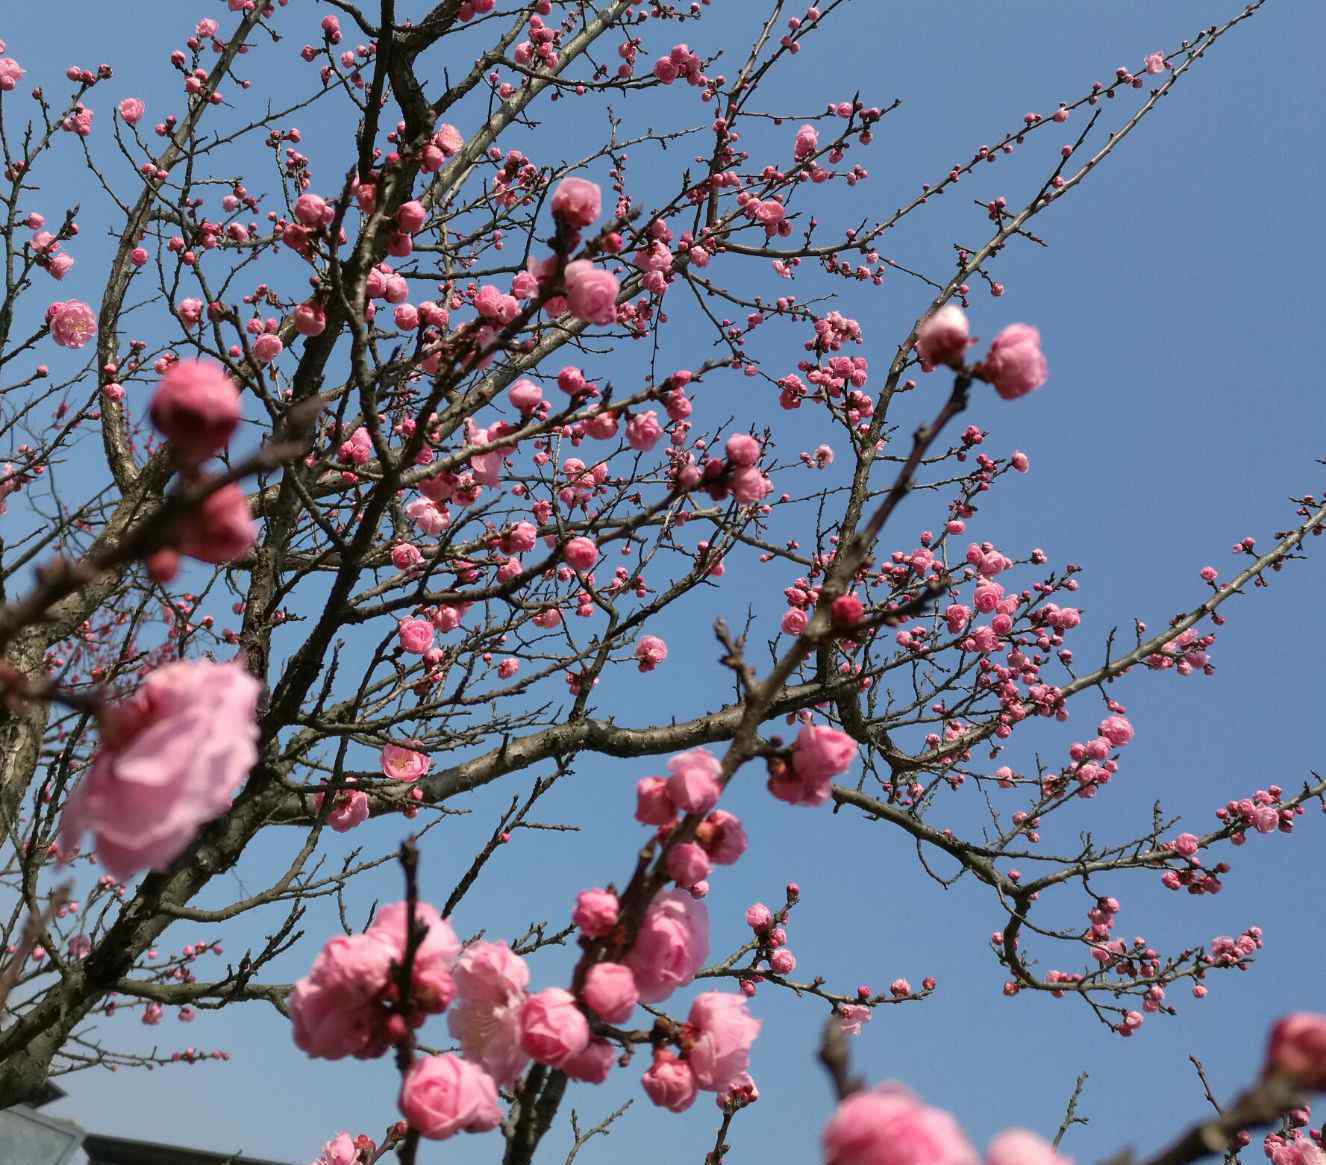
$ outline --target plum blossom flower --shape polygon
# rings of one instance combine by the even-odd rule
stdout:
[[[0,92],[13,92],[25,74],[25,71],[16,60],[10,57],[0,57]]]
[[[648,672],[653,670],[668,657],[668,648],[666,643],[662,638],[652,635],[646,635],[641,638],[636,647],[635,654],[641,672]]]
[[[640,998],[646,1002],[657,1003],[667,998],[678,988],[691,982],[709,954],[709,919],[707,907],[688,893],[674,890],[659,893],[647,910],[631,950],[624,961],[634,974]]]
[[[218,664],[206,661],[176,661],[150,673],[132,697],[103,714],[101,745],[86,776],[66,803],[62,825],[63,847],[70,850],[84,831],[93,832],[99,861],[121,882],[144,868],[163,869],[189,845],[200,826],[222,814],[257,760],[256,708],[261,685],[237,664]]]
[[[367,931],[358,935],[338,935],[326,942],[307,976],[296,983],[289,998],[293,1037],[297,1046],[312,1058],[338,1059],[348,1056],[364,1059],[380,1056],[390,1044],[389,1014],[384,1005],[391,988],[393,967],[403,960],[406,941],[406,902],[397,902],[381,908]],[[456,992],[450,969],[461,947],[451,927],[431,905],[417,903],[414,921],[426,929],[415,953],[411,997],[416,1007],[425,1013],[443,1011]]]
[[[666,779],[658,777],[644,777],[637,782],[637,805],[635,813],[636,820],[646,825],[663,825],[672,822],[676,816],[677,809],[668,792]]]
[[[347,1132],[341,1132],[333,1139],[325,1143],[321,1152],[312,1165],[357,1165],[359,1154],[353,1137]]]
[[[748,1014],[746,997],[739,993],[705,992],[698,996],[693,1003],[688,1017],[687,1050],[686,1056],[701,1090],[723,1092],[749,1065],[750,1048],[762,1025],[760,1021]]]
[[[458,1040],[466,1058],[480,1065],[500,1085],[510,1084],[521,1075],[530,1058],[520,1045],[520,1017],[530,979],[528,965],[503,942],[481,942],[469,946],[456,962],[452,972],[457,988],[457,999],[448,1012],[448,1030]]]
[[[257,539],[257,527],[252,515],[248,499],[239,483],[231,482],[212,492],[196,507],[182,518],[179,525],[179,552],[201,561],[216,565],[235,561],[242,558],[251,550]]]
[[[602,937],[610,933],[617,924],[619,916],[619,902],[616,893],[599,888],[592,888],[578,893],[572,920],[582,933],[591,938]]]
[[[826,726],[807,724],[800,730],[789,761],[780,768],[771,768],[769,787],[774,796],[791,804],[813,806],[821,805],[829,798],[832,778],[848,770],[859,751],[857,743],[844,733]]]
[[[675,806],[689,813],[707,813],[714,808],[721,794],[720,778],[722,771],[722,764],[713,754],[702,748],[697,748],[676,755],[669,760],[667,766],[670,775],[667,780],[668,795]]]
[[[1040,347],[1040,335],[1037,329],[1029,325],[1017,323],[1008,326],[997,335],[980,367],[981,374],[994,386],[996,391],[1003,399],[1012,400],[1023,396],[1040,387],[1048,376],[1048,366]]]
[[[411,1127],[429,1139],[446,1139],[460,1132],[485,1132],[496,1128],[502,1119],[494,1080],[477,1065],[450,1054],[422,1057],[412,1065],[403,1079],[399,1101],[400,1109]]]
[[[149,407],[149,415],[154,425],[171,443],[180,462],[193,470],[228,444],[240,421],[242,412],[239,391],[230,377],[217,365],[201,361],[183,360],[173,364],[160,381]]]
[[[842,1102],[824,1130],[823,1141],[826,1165],[977,1165],[977,1155],[951,1114],[926,1106],[904,1088],[896,1085],[884,1085],[872,1091],[855,1093]]]
[[[337,794],[332,808],[327,817],[327,824],[336,832],[347,832],[366,821],[370,812],[370,804],[367,794],[361,790],[350,789],[341,791]],[[320,812],[326,795],[320,793],[315,799],[315,807]]]
[[[615,276],[605,269],[596,267],[588,260],[576,260],[566,265],[564,276],[566,287],[566,301],[571,314],[586,322],[594,324],[610,324],[616,320],[616,300],[620,287]]]
[[[866,1006],[858,1004],[848,1004],[841,1007],[838,1014],[841,1031],[847,1035],[860,1035],[864,1025],[869,1022],[872,1017],[872,1009]]]
[[[428,755],[400,745],[389,744],[383,747],[381,758],[381,767],[383,774],[394,780],[406,782],[417,780],[429,771],[430,761]]]
[[[1024,1129],[1015,1128],[1002,1131],[989,1142],[985,1153],[985,1165],[1072,1165],[1071,1159],[1061,1156],[1048,1141],[1034,1133]]]
[[[956,363],[962,360],[969,343],[969,325],[965,313],[954,304],[946,304],[927,317],[917,329],[916,347],[923,371],[930,372],[938,365]]]
[[[573,228],[583,228],[591,225],[601,216],[601,190],[597,184],[585,179],[571,176],[562,180],[554,194],[552,201],[552,212],[556,218]]]
[[[534,1060],[546,1065],[558,1067],[584,1050],[590,1039],[589,1027],[572,994],[563,988],[551,987],[529,997],[520,1011],[521,1046]]]
[[[427,620],[411,617],[400,621],[398,632],[401,649],[410,654],[422,655],[434,644],[434,628]]]
[[[1295,1013],[1280,1019],[1271,1031],[1266,1060],[1266,1072],[1276,1072],[1288,1077],[1304,1088],[1316,1091],[1326,1091],[1326,1015],[1307,1013]]]
[[[642,1078],[642,1084],[646,1093],[654,1104],[676,1113],[684,1112],[693,1104],[697,1094],[696,1080],[690,1065],[665,1048],[656,1048],[654,1055],[654,1062]]]
[[[633,975],[628,967],[618,963],[605,962],[593,964],[586,975],[583,991],[585,1002],[605,1022],[618,1024],[626,1021],[634,1010],[639,998]]]
[[[85,302],[71,300],[53,303],[47,308],[46,319],[55,343],[62,347],[77,349],[84,347],[97,333],[97,316]]]

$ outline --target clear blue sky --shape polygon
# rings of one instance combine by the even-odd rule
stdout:
[[[1140,617],[1157,627],[1200,595],[1199,568],[1231,565],[1230,544],[1249,533],[1264,545],[1291,520],[1286,497],[1320,489],[1326,415],[1318,399],[1326,349],[1312,248],[1323,184],[1321,46],[1326,20],[1319,5],[1277,0],[1216,47],[1133,138],[1073,197],[1038,222],[1050,248],[1012,247],[994,270],[1009,290],[1000,302],[975,293],[974,330],[986,336],[1013,319],[1040,326],[1052,372],[1047,387],[1016,406],[980,394],[968,419],[991,430],[990,451],[1028,450],[1033,472],[1000,491],[971,532],[1024,552],[1033,545],[1086,567],[1080,599],[1090,621],[1075,643],[1079,659],[1093,659],[1108,630]],[[941,989],[925,1004],[881,1010],[854,1047],[859,1068],[874,1080],[899,1079],[958,1116],[978,1144],[1009,1123],[1053,1133],[1077,1073],[1092,1072],[1081,1110],[1092,1119],[1065,1146],[1080,1160],[1099,1159],[1126,1143],[1152,1148],[1204,1108],[1187,1054],[1205,1059],[1217,1092],[1227,1095],[1255,1069],[1268,1021],[1286,1009],[1323,1009],[1323,818],[1312,812],[1293,838],[1257,837],[1232,856],[1226,892],[1204,900],[1169,895],[1151,875],[1119,880],[1120,930],[1177,946],[1261,924],[1268,944],[1251,973],[1215,976],[1202,1004],[1175,990],[1178,1018],[1152,1017],[1131,1042],[1107,1033],[1082,1006],[1033,996],[1006,1001],[987,940],[1001,919],[983,887],[940,889],[917,869],[913,848],[883,827],[774,805],[753,777],[734,797],[755,841],[746,859],[714,881],[716,948],[740,938],[742,910],[795,878],[804,891],[789,937],[804,970],[842,988],[936,975]],[[904,98],[865,159],[873,179],[854,193],[864,218],[901,202],[1033,110],[1043,111],[1236,11],[1236,0],[1090,3],[860,0],[776,79],[769,103],[801,113],[860,91],[872,103]],[[1139,731],[1116,781],[1085,817],[1100,836],[1145,829],[1154,800],[1206,829],[1218,804],[1274,781],[1292,787],[1325,762],[1316,737],[1326,636],[1320,617],[1326,563],[1320,555],[1275,577],[1272,589],[1234,602],[1215,646],[1215,678],[1134,675],[1117,689]],[[302,1162],[339,1129],[378,1135],[394,1114],[395,1074],[389,1063],[310,1063],[294,1049],[284,1020],[256,1006],[154,1029],[164,1046],[227,1047],[232,1063],[153,1072],[75,1075],[59,1111],[96,1130]],[[583,835],[525,835],[495,863],[456,918],[460,932],[510,936],[532,918],[564,919],[576,889],[626,875],[633,835],[622,830],[634,780],[654,767],[584,758],[541,815],[584,825]],[[95,92],[95,148],[106,158],[111,102],[133,93],[148,98],[148,122],[177,104],[178,80],[164,59],[202,14],[233,22],[223,6],[143,0],[131,6],[76,0],[57,9],[11,4],[0,23],[11,53],[55,92],[65,65],[111,62],[118,77]],[[734,1122],[731,1161],[810,1161],[831,1100],[811,1057],[824,1009],[763,993],[753,1007],[767,1022],[752,1063],[764,1098]],[[750,588],[727,587],[663,626],[673,657],[656,676],[621,675],[600,702],[634,724],[643,706],[694,714],[726,694],[706,622],[715,611],[739,621],[751,593],[773,593],[791,580],[766,573]],[[580,1160],[702,1161],[718,1124],[709,1097],[683,1118],[653,1110],[638,1088],[638,1065],[600,1089],[573,1088],[571,1103],[590,1125],[630,1095],[638,1101],[610,1139],[586,1147]],[[941,213],[919,217],[884,253],[944,274],[953,239],[984,240],[984,220],[967,200],[1025,193],[1028,173],[999,166],[966,180]],[[427,854],[426,883],[444,897],[499,806],[524,782],[473,799],[474,818],[444,825]],[[856,298],[876,376],[925,299],[921,288],[896,278],[884,292]],[[287,93],[294,47],[315,37],[320,8],[295,0],[277,21],[290,37],[279,49],[263,43],[243,64],[258,86]],[[719,0],[684,36],[698,50],[744,44],[753,17],[741,0]],[[95,299],[104,218],[89,209],[65,293]],[[540,161],[585,154],[600,123],[586,119],[543,139]],[[1052,764],[1071,733],[1032,729],[1008,753],[1009,764],[1030,769],[1038,747]],[[500,1147],[491,1136],[425,1148],[422,1161],[491,1161]],[[51,219],[82,177],[70,142],[48,181]],[[290,835],[267,840],[240,873],[252,887],[288,852]],[[312,909],[305,948],[282,971],[301,975],[333,919]],[[916,500],[901,513],[897,546],[941,517]],[[400,831],[396,822],[370,824],[352,840],[387,847]],[[561,1161],[570,1140],[564,1110],[541,1158]],[[535,967],[539,984],[561,983],[567,962],[556,953]],[[307,150],[315,159],[331,128],[306,116]],[[134,1043],[147,1033],[134,1023],[107,1026],[106,1038]],[[628,349],[613,368],[639,378],[646,353]],[[785,453],[815,445],[779,420]],[[692,359],[675,333],[662,362]],[[728,412],[751,411],[734,376]],[[362,901],[396,892],[385,879],[365,888]],[[330,184],[339,153],[320,169]]]

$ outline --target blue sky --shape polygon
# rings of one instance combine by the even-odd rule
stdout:
[[[987,336],[1014,319],[1040,326],[1052,373],[1045,389],[1013,406],[979,394],[967,419],[988,429],[990,452],[1029,451],[1033,473],[999,488],[972,535],[1084,565],[1078,658],[1094,659],[1109,629],[1142,617],[1156,627],[1201,596],[1200,567],[1230,568],[1230,544],[1249,533],[1265,546],[1291,519],[1287,497],[1321,489],[1324,417],[1318,380],[1326,353],[1310,249],[1319,223],[1323,86],[1316,56],[1326,25],[1320,7],[1276,0],[1211,51],[1130,141],[1073,196],[1037,222],[1049,248],[1011,247],[994,268],[1006,296],[973,295],[973,330]],[[1081,1110],[1092,1119],[1065,1146],[1082,1161],[1130,1144],[1153,1148],[1204,1107],[1187,1055],[1204,1059],[1217,1092],[1228,1094],[1255,1070],[1268,1022],[1287,1009],[1323,1009],[1322,815],[1312,811],[1292,838],[1258,837],[1232,853],[1226,891],[1213,899],[1170,896],[1151,875],[1120,879],[1121,930],[1175,946],[1262,925],[1268,944],[1251,973],[1215,976],[1201,1004],[1176,989],[1177,1018],[1153,1017],[1131,1042],[1109,1034],[1078,1004],[1023,997],[1007,1001],[986,939],[1001,920],[987,892],[965,883],[946,891],[924,877],[901,836],[842,814],[792,812],[770,801],[753,776],[733,802],[753,835],[751,853],[714,884],[716,946],[740,939],[742,910],[795,878],[804,890],[789,936],[803,968],[841,987],[936,975],[941,989],[924,1004],[882,1009],[853,1047],[859,1069],[875,1080],[898,1079],[955,1113],[978,1144],[1009,1123],[1053,1133],[1077,1073],[1092,1072]],[[864,160],[873,179],[853,192],[865,217],[892,208],[1034,110],[1043,111],[1236,11],[1226,0],[1149,3],[861,3],[850,6],[773,84],[768,105],[803,112],[860,91],[873,104],[904,98]],[[1146,827],[1154,800],[1205,830],[1216,806],[1274,781],[1292,788],[1325,762],[1315,736],[1326,633],[1319,620],[1324,564],[1318,556],[1274,576],[1273,586],[1227,605],[1211,678],[1134,674],[1116,688],[1139,732],[1113,785],[1082,820],[1105,837]],[[293,1048],[285,1022],[257,1006],[155,1029],[165,1046],[227,1047],[231,1064],[70,1077],[70,1098],[54,1110],[100,1131],[303,1162],[339,1129],[377,1135],[394,1114],[395,1075],[388,1063],[310,1063]],[[495,862],[456,917],[461,933],[517,934],[532,917],[562,921],[577,888],[626,876],[635,835],[624,829],[634,780],[657,766],[582,758],[539,816],[583,825],[584,833],[523,835]],[[68,63],[110,62],[119,74],[93,97],[103,149],[113,100],[145,95],[149,120],[178,104],[166,56],[203,14],[230,22],[223,6],[144,0],[130,8],[78,0],[60,10],[57,38],[50,11],[16,6],[0,20],[8,51],[51,88]],[[811,1057],[823,1009],[763,992],[753,1008],[767,1022],[753,1061],[764,1099],[736,1119],[730,1160],[810,1160],[831,1100]],[[763,583],[778,615],[783,573],[717,591],[664,626],[673,656],[654,676],[623,673],[600,700],[631,724],[647,706],[689,715],[724,700],[726,686],[706,624],[715,612],[737,622]],[[718,1123],[707,1097],[683,1118],[652,1110],[638,1089],[636,1065],[602,1088],[571,1092],[583,1125],[596,1122],[628,1096],[638,1101],[609,1140],[591,1143],[580,1160],[703,1160]],[[943,274],[954,238],[984,239],[982,214],[968,200],[1025,192],[1029,172],[1000,164],[966,180],[948,205],[898,234],[884,253]],[[518,785],[491,788],[465,805],[475,815],[444,824],[426,854],[425,888],[441,899]],[[900,279],[854,302],[877,370],[927,299],[922,289]],[[244,64],[257,83],[283,93],[294,47],[313,37],[320,10],[296,0],[278,18],[291,36],[278,50],[264,44]],[[720,0],[683,35],[697,50],[744,44],[753,17],[738,0]],[[88,191],[76,267],[61,293],[94,298],[102,232]],[[1011,747],[1008,762],[1025,769],[1095,723],[1093,707],[1062,731],[1033,729]],[[594,131],[561,120],[542,142],[544,160],[584,154]],[[491,1161],[495,1139],[467,1138],[421,1153],[421,1161]],[[293,835],[265,838],[240,875],[258,882],[288,853]],[[901,510],[896,545],[942,519],[922,497]],[[311,909],[302,954],[281,969],[298,976],[334,920]],[[778,418],[785,452],[813,447],[820,435]],[[76,190],[79,155],[66,146],[51,180]],[[556,951],[535,966],[539,984],[561,983],[568,961]],[[562,1159],[570,1139],[564,1116],[545,1142],[544,1159]],[[389,847],[399,825],[367,825],[353,841]],[[629,349],[613,359],[618,376],[640,375],[646,354]],[[751,408],[746,385],[731,377],[729,413]],[[685,335],[671,335],[661,361],[687,359]],[[306,117],[310,155],[333,128]],[[365,887],[361,903],[395,892],[387,877]],[[143,1034],[133,1022],[105,1032],[130,1044]]]

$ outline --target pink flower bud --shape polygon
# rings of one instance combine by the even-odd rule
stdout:
[[[176,362],[167,372],[156,389],[148,411],[153,423],[171,443],[181,464],[193,470],[227,445],[238,426],[242,413],[239,391],[232,380],[218,365],[189,360]]]
[[[520,1011],[520,1043],[525,1052],[540,1063],[556,1067],[584,1050],[590,1039],[589,1026],[570,992],[554,986],[529,997]]]
[[[590,968],[586,975],[583,991],[585,1002],[605,1022],[619,1024],[628,1020],[638,1001],[638,992],[630,969],[619,963],[597,963]]]
[[[588,938],[598,938],[609,934],[617,924],[619,912],[619,903],[616,894],[604,889],[595,888],[579,892],[577,902],[571,919]]]
[[[923,371],[929,372],[940,364],[961,364],[969,343],[969,325],[965,313],[954,304],[946,304],[924,320],[917,330],[916,347]]]

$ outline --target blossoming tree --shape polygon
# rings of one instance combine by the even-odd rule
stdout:
[[[707,1],[571,0],[275,4],[230,0],[170,57],[184,88],[174,111],[148,110],[107,66],[37,80],[0,44],[5,284],[0,310],[0,408],[5,434],[0,791],[12,909],[0,996],[0,1100],[19,1102],[55,1072],[158,1061],[85,1033],[116,1015],[155,1025],[165,1012],[264,1003],[301,1051],[359,1073],[400,1073],[399,1107],[375,1137],[338,1133],[322,1150],[325,1165],[416,1159],[423,1141],[484,1133],[505,1162],[530,1162],[573,1090],[631,1073],[650,1103],[683,1114],[707,1091],[720,1109],[711,1165],[724,1159],[734,1118],[757,1099],[758,1033],[789,1007],[824,1011],[824,1156],[829,1165],[961,1165],[978,1160],[955,1119],[894,1084],[866,1090],[847,1049],[878,1008],[927,999],[935,981],[852,988],[799,968],[787,934],[801,891],[791,883],[769,905],[726,900],[723,871],[747,851],[742,803],[772,795],[788,813],[854,814],[986,887],[1003,922],[991,945],[1007,994],[1071,999],[1124,1038],[1256,954],[1260,931],[1166,948],[1117,936],[1114,884],[1145,876],[1194,896],[1220,890],[1224,850],[1257,833],[1291,832],[1326,784],[1251,789],[1203,833],[1158,814],[1131,837],[1075,836],[1066,823],[1109,788],[1135,738],[1121,692],[1207,672],[1224,604],[1298,556],[1326,518],[1311,497],[1266,547],[1245,538],[1231,578],[1207,568],[1189,611],[1080,665],[1076,567],[981,538],[979,514],[1028,457],[987,455],[980,427],[958,421],[974,397],[1027,410],[1050,373],[1036,326],[1006,320],[998,271],[1004,249],[1038,242],[1036,219],[1092,178],[1192,68],[1265,0],[1017,125],[886,215],[860,191],[890,106],[844,98],[809,116],[765,107],[768,81],[848,4],[750,14],[751,48],[703,47]],[[509,941],[485,934],[481,888],[489,861],[581,756],[617,757],[623,826],[594,848],[599,880]],[[1326,1088],[1326,1019],[1299,1013],[1280,1022],[1250,1090],[1155,1159],[1169,1165],[1236,1148],[1262,1127],[1275,1165],[1321,1165],[1305,1094]],[[668,684],[668,626],[719,610],[707,666],[731,678],[729,702],[684,720],[658,710],[626,724],[600,713],[596,688],[636,671]],[[1034,158],[1038,177],[1020,197],[979,203],[986,234],[937,275],[898,265],[881,251],[961,181],[1012,154]],[[113,255],[93,303],[55,293],[82,248],[77,209],[38,182],[50,156],[75,147],[116,218]],[[500,782],[515,798],[447,895],[434,895],[438,829],[477,789]],[[280,876],[219,907],[209,896],[264,833],[284,839]],[[880,337],[858,320],[886,280],[917,293],[908,334]],[[392,821],[400,848],[325,864],[328,839],[373,819]],[[988,1165],[1055,1165],[1059,1143],[1013,1128],[988,1146]],[[1010,746],[1072,716],[1079,738],[1057,759],[1019,770]],[[276,110],[246,93],[259,69],[304,69],[304,97]],[[275,908],[285,921],[221,972],[220,936]],[[357,125],[337,155],[305,156],[299,122],[315,116]],[[298,941],[307,904],[335,897],[342,930]],[[574,157],[548,152],[532,129],[570,108]],[[375,909],[360,880],[398,861],[401,900]],[[687,120],[669,129],[631,111],[667,86]],[[731,950],[711,942],[710,910],[745,916],[747,938]],[[159,955],[174,924],[211,927],[217,937]],[[685,328],[686,367],[660,367],[658,346]],[[723,395],[736,380],[752,386],[735,417]],[[575,953],[567,975],[540,959],[555,948]],[[585,131],[588,110],[607,111],[607,136]],[[282,958],[304,968],[294,983],[271,973]],[[224,597],[235,620],[201,613]]]

